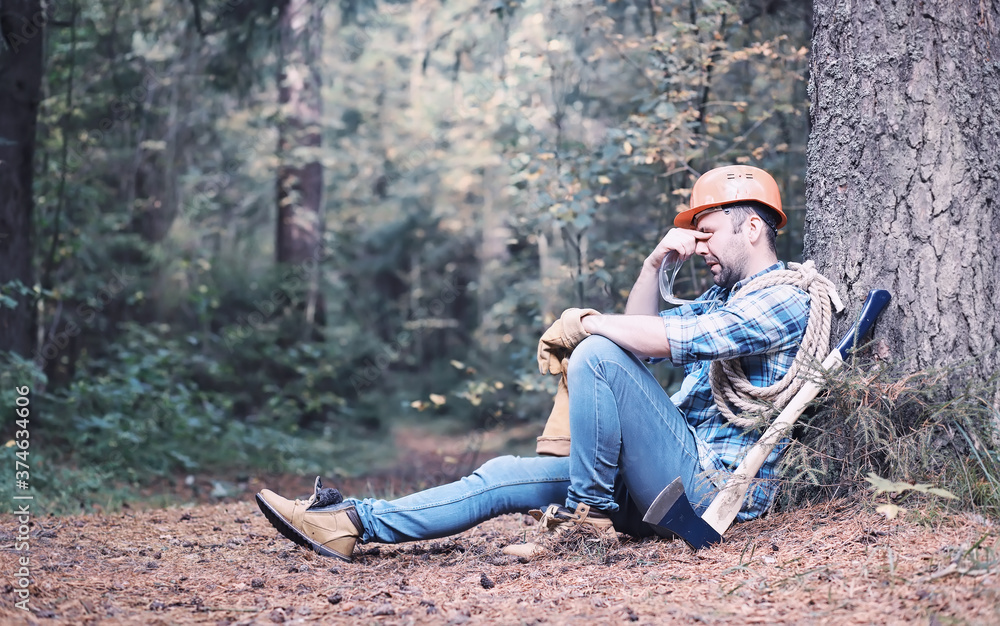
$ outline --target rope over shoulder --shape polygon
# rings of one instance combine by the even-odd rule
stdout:
[[[801,264],[789,263],[786,270],[776,270],[753,279],[730,298],[734,300],[752,292],[772,286],[789,285],[799,288],[810,296],[810,309],[808,322],[800,347],[789,369],[779,381],[767,387],[755,387],[748,380],[738,358],[711,362],[710,381],[716,405],[727,421],[741,428],[755,427],[775,413],[774,406],[781,407],[789,401],[805,382],[808,374],[815,374],[815,366],[823,361],[829,351],[832,322],[831,303],[839,313],[844,307],[832,282],[817,271],[811,259]],[[740,415],[731,407],[740,410]]]

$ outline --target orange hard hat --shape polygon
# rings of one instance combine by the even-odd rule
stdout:
[[[756,167],[741,165],[730,165],[713,169],[701,175],[696,182],[691,193],[690,208],[678,214],[673,222],[676,227],[694,229],[696,216],[701,212],[714,207],[748,201],[756,201],[774,210],[779,220],[776,229],[782,228],[787,222],[787,217],[782,210],[779,188],[772,176],[765,171]]]

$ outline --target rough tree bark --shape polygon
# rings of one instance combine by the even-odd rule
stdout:
[[[808,150],[805,258],[814,259],[822,272],[838,283],[855,313],[869,288],[887,288],[894,294],[890,310],[880,323],[877,333],[906,371],[962,365],[971,367],[950,381],[952,394],[972,381],[986,381],[1000,369],[1000,148],[1000,6],[996,0],[815,0],[810,86],[812,130]],[[993,400],[1000,403],[1000,391],[993,389]]]
[[[318,290],[318,275],[322,241],[323,170],[317,153],[321,145],[322,102],[320,64],[322,60],[322,2],[318,0],[287,0],[282,5],[279,19],[281,59],[282,65],[279,77],[279,98],[281,120],[279,128],[278,155],[280,162],[277,181],[276,261],[281,264],[296,264],[311,271],[306,307],[307,322],[322,321],[324,306]]]
[[[39,0],[0,1],[0,286],[16,279],[28,287],[34,284],[32,260],[33,164],[35,137],[43,64],[42,59],[45,19]],[[17,308],[0,307],[0,351],[13,351],[27,358],[31,350],[34,321],[32,302],[29,297],[15,296],[18,302]]]

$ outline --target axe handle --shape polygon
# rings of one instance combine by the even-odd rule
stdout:
[[[774,420],[757,442],[752,446],[724,487],[711,503],[701,519],[723,535],[740,511],[744,499],[752,481],[777,443],[789,434],[794,423],[822,388],[818,383],[810,380],[805,383]],[[868,295],[858,319],[834,350],[827,356],[822,365],[823,370],[832,371],[839,368],[858,339],[864,336],[874,323],[891,298],[889,292],[884,290],[871,290]]]
[[[744,499],[754,478],[777,443],[789,433],[794,423],[808,405],[820,392],[822,387],[812,381],[807,381],[786,405],[760,438],[750,449],[733,474],[727,479],[725,488],[714,498],[701,519],[723,535],[740,511]],[[843,362],[839,351],[834,349],[823,363],[823,368],[828,371],[838,368]]]

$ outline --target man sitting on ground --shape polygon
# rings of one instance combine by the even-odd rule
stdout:
[[[653,532],[641,519],[662,488],[679,476],[696,511],[701,513],[760,433],[738,427],[723,417],[713,398],[709,372],[712,361],[737,359],[751,384],[762,388],[780,380],[792,364],[808,321],[811,297],[799,288],[784,284],[741,292],[752,279],[785,268],[776,258],[775,235],[786,222],[776,181],[763,170],[747,166],[725,166],[703,174],[692,189],[691,208],[677,215],[672,228],[645,260],[622,315],[603,315],[591,310],[569,309],[560,317],[553,346],[572,350],[568,366],[570,441],[569,457],[497,457],[458,481],[393,500],[324,498],[319,487],[309,500],[289,500],[265,489],[255,497],[266,518],[286,537],[323,555],[349,560],[357,541],[388,543],[433,539],[459,533],[495,516],[548,506],[542,521],[545,530],[582,526],[602,532],[649,536]],[[659,269],[668,252],[683,260],[698,254],[705,259],[716,283],[696,301],[659,313]],[[767,512],[777,491],[776,464],[784,446],[777,446],[767,459],[745,501],[738,520],[748,520]],[[680,391],[669,397],[643,362],[652,359],[667,359],[686,370]]]

